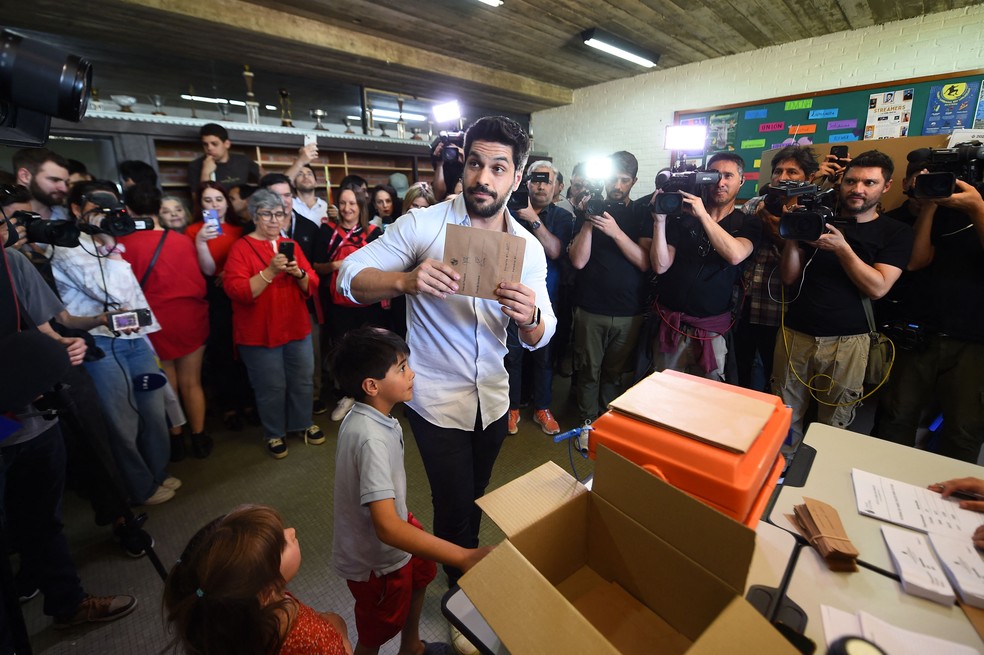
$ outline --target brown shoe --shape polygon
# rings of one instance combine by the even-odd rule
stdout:
[[[54,624],[55,629],[63,629],[89,622],[109,622],[123,617],[132,612],[137,605],[137,599],[128,595],[120,595],[100,597],[87,595],[80,604],[74,614],[66,616],[55,617]]]

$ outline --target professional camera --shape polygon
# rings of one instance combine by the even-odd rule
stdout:
[[[0,33],[0,50],[4,54],[0,60],[0,143],[17,147],[44,145],[47,139],[52,116],[75,122],[81,120],[87,108],[92,78],[92,68],[88,61],[41,42],[33,40],[4,28]]]
[[[27,241],[54,245],[64,247],[75,247],[79,245],[79,238],[80,230],[73,221],[63,220],[44,220],[38,213],[20,210],[13,213],[10,217],[11,224],[15,223],[25,228],[25,236]],[[11,229],[8,235],[8,246],[19,239],[15,230]]]
[[[530,197],[528,185],[530,179],[529,176],[524,176],[516,190],[512,192],[507,202],[507,209],[514,211],[518,211],[527,207],[530,202]]]
[[[586,180],[584,187],[584,194],[587,198],[584,208],[586,214],[600,216],[618,204],[607,202],[607,196],[603,180]]]
[[[955,181],[959,179],[975,187],[979,192],[984,193],[984,145],[978,140],[955,145],[951,148],[936,149],[922,148],[910,152],[907,157],[909,162],[923,162],[924,166],[929,172],[917,176],[913,187],[905,192],[912,198],[946,198],[951,196],[956,188]]]
[[[650,205],[651,210],[656,213],[672,216],[680,216],[683,212],[683,197],[681,191],[697,195],[704,186],[717,184],[720,180],[720,174],[716,171],[698,171],[694,170],[675,172],[670,169],[663,169],[657,175],[655,181],[656,188],[663,192],[656,195]]]
[[[771,194],[783,205],[785,199],[791,196],[797,196],[797,206],[790,210],[783,209],[779,223],[779,234],[783,239],[802,241],[816,241],[825,232],[827,223],[846,225],[857,221],[852,218],[835,218],[833,209],[836,201],[836,189],[818,191],[816,185],[803,182],[786,181],[777,183],[775,187],[769,186],[767,197]]]
[[[774,183],[770,183],[763,188],[765,195],[763,202],[765,209],[774,216],[781,216],[789,198],[809,194],[815,194],[819,188],[814,184],[800,181],[785,180]]]
[[[79,222],[79,230],[91,235],[104,234],[116,237],[126,236],[137,231],[154,229],[153,221],[144,218],[136,219],[130,216],[124,205],[111,195],[103,193],[98,193],[83,199],[97,205],[97,208],[87,212],[85,220]]]
[[[442,157],[443,161],[458,161],[460,150],[464,150],[464,139],[465,133],[461,131],[452,132],[442,131],[439,134],[439,140],[444,146],[442,153]]]

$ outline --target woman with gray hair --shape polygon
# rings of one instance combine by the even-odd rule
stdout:
[[[231,300],[233,308],[233,338],[247,369],[250,381],[254,388],[259,416],[262,423],[270,455],[279,460],[287,455],[286,437],[291,436],[303,438],[307,444],[324,444],[325,436],[317,426],[310,423],[313,394],[314,361],[306,300],[317,293],[318,276],[295,241],[281,236],[281,227],[286,218],[286,209],[280,196],[262,188],[249,197],[248,210],[257,228],[233,245],[225,265],[223,287]]]

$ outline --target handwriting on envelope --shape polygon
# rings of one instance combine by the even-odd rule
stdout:
[[[521,237],[502,232],[451,224],[447,224],[443,261],[456,270],[460,276],[458,294],[496,300],[495,289],[502,282],[521,282],[526,241]]]

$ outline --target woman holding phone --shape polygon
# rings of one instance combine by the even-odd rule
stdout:
[[[262,188],[249,197],[248,209],[257,229],[233,244],[226,262],[223,287],[231,300],[233,311],[233,339],[246,366],[255,393],[260,421],[263,426],[269,454],[276,459],[287,457],[287,436],[303,438],[307,444],[323,444],[326,438],[319,427],[310,423],[313,394],[314,365],[310,323],[306,302],[318,290],[318,276],[295,241],[281,236],[281,225],[287,213],[281,196]]]

